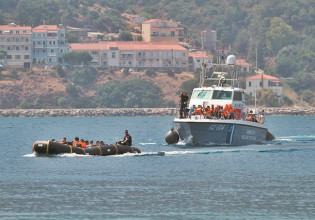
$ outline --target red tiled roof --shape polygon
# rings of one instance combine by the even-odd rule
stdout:
[[[53,31],[57,31],[62,28],[60,28],[56,25],[40,25],[38,26],[34,28],[33,27],[33,32],[42,32]]]
[[[236,65],[241,66],[252,66],[252,64],[248,63],[243,59],[237,59],[236,61]]]
[[[265,79],[270,80],[274,80],[279,81],[280,79],[276,77],[264,74],[260,74],[246,78],[246,80],[261,80],[262,78]]]
[[[17,26],[5,25],[0,25],[0,30],[29,30],[33,29],[29,26],[23,26],[15,25]]]
[[[73,50],[109,50],[110,47],[116,47],[120,49],[118,50],[170,50],[183,51],[187,51],[187,49],[180,46],[180,45],[172,43],[158,42],[142,42],[124,41],[110,42],[112,41],[107,41],[105,42],[101,42],[97,44],[70,44],[70,48]]]
[[[101,50],[101,45],[99,44],[71,44],[69,45],[72,50]]]
[[[199,52],[189,52],[188,56],[190,57],[201,58],[211,58],[212,60],[213,56],[209,54],[207,54],[203,52],[197,51]]]
[[[150,19],[152,20],[148,20],[144,22],[142,22],[146,24],[147,23],[152,23],[161,21],[162,22],[170,22],[168,20],[156,19]]]

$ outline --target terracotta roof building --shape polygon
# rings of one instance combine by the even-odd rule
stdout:
[[[263,88],[270,89],[274,92],[275,92],[277,96],[279,101],[283,100],[282,99],[282,80],[276,77],[264,74],[259,74],[257,75],[246,78],[246,87],[245,92],[252,96],[255,96],[256,92],[263,89]]]
[[[102,67],[125,68],[125,67],[138,69],[153,68],[159,70],[170,68],[173,68],[183,70],[187,70],[188,66],[188,50],[176,44],[164,42],[131,42],[129,41],[125,42],[121,41],[115,42],[106,41],[95,44],[70,44],[70,51],[88,51],[93,58],[92,63],[93,66]]]
[[[179,27],[178,23],[171,20],[170,21],[166,20],[156,19],[152,19],[142,23],[142,35],[143,41],[148,42],[171,42],[176,43],[183,39],[183,28]]]
[[[51,65],[58,63],[64,53],[68,52],[69,48],[66,43],[65,33],[65,29],[63,25],[41,25],[36,27],[32,31],[32,56],[33,62],[38,63],[45,63]]]
[[[13,23],[6,25],[0,25],[0,64],[8,67],[29,68],[31,67],[31,57],[32,35],[32,31],[31,27],[22,27]]]

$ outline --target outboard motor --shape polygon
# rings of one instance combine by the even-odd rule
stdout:
[[[179,136],[177,132],[172,128],[171,131],[168,132],[165,137],[165,141],[169,144],[174,144],[178,143],[179,139]]]

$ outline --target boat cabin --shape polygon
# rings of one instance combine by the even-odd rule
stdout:
[[[233,88],[231,87],[229,88],[217,86],[212,86],[214,87],[209,87],[195,88],[193,91],[189,104],[188,108],[192,108],[194,106],[199,107],[197,106],[205,107],[214,105],[215,106],[223,106],[223,107],[231,103],[233,108],[239,108],[244,109],[245,107],[245,96],[242,88]]]

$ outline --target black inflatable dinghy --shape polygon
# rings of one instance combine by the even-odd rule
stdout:
[[[107,144],[99,146],[95,146],[83,148],[79,147],[74,147],[70,145],[52,141],[36,141],[33,146],[33,151],[37,154],[44,154],[49,155],[67,153],[73,153],[87,155],[97,155],[101,156],[114,155],[128,153],[141,153],[141,150],[132,146],[115,144]]]

